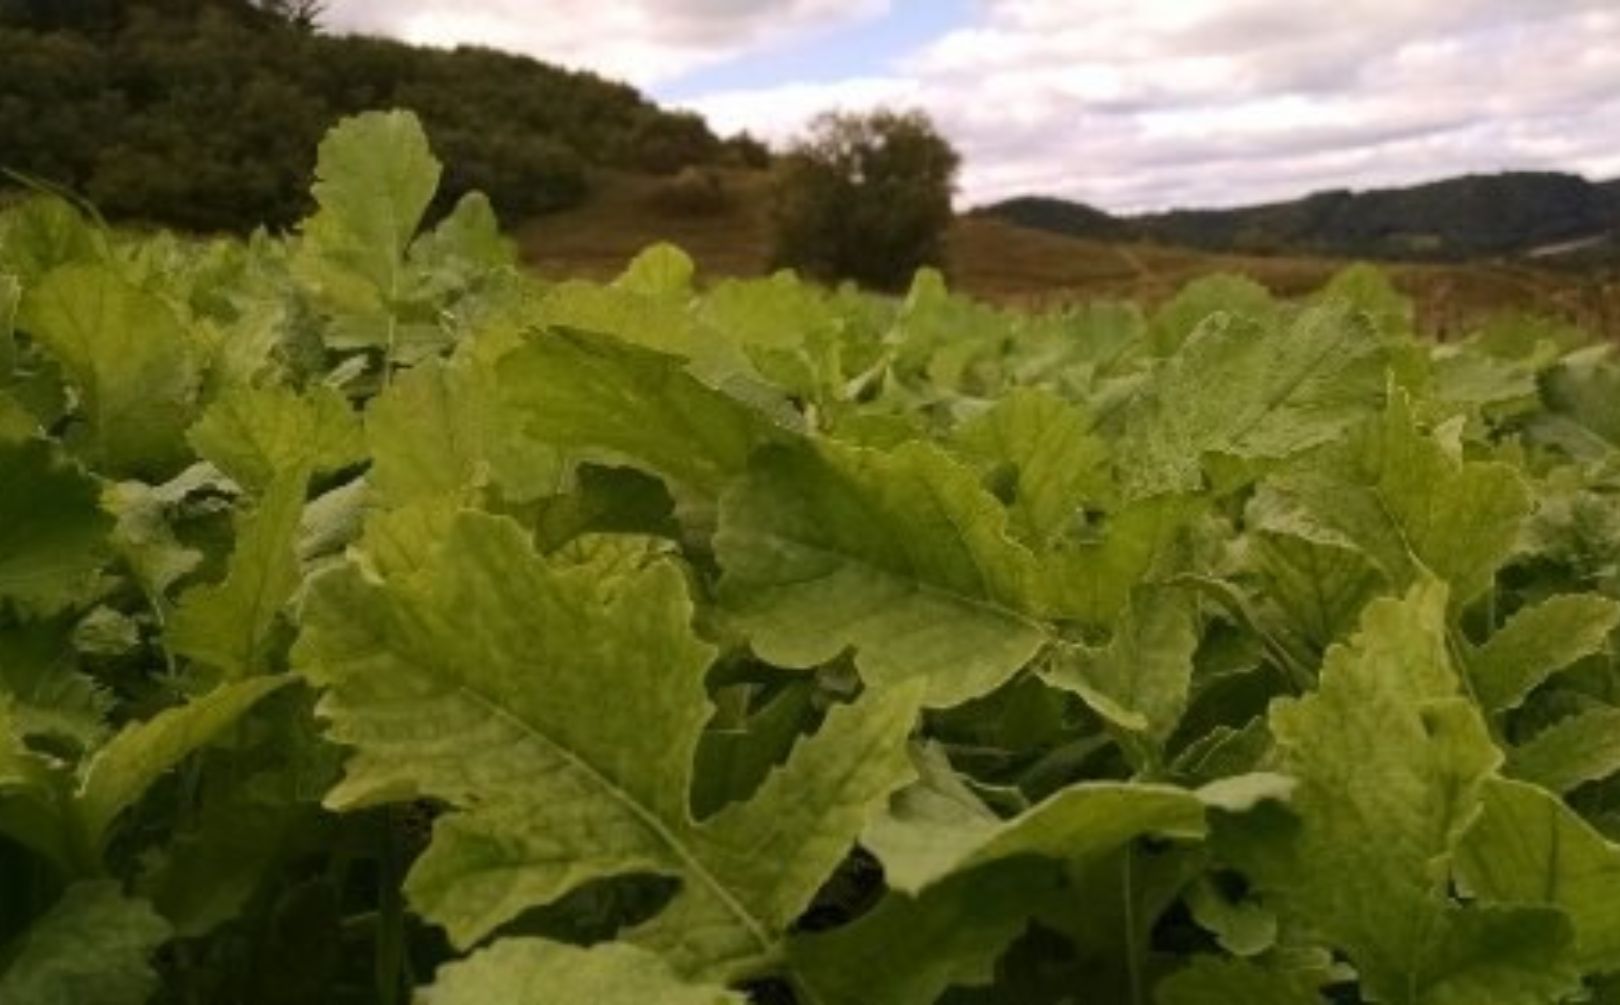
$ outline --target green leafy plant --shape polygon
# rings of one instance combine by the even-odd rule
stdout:
[[[678,249],[653,247],[612,283],[544,282],[521,271],[479,196],[430,222],[439,169],[413,117],[380,112],[342,123],[321,146],[314,215],[293,235],[244,243],[110,232],[60,202],[32,201],[0,213],[0,1001],[24,1005],[231,1002],[912,1005],[997,1003],[1535,1005],[1611,1000],[1620,990],[1620,668],[1620,466],[1606,386],[1620,373],[1609,346],[1531,323],[1439,347],[1413,338],[1409,305],[1364,269],[1295,304],[1234,278],[1203,281],[1151,314],[1123,304],[1020,314],[961,299],[925,271],[902,299],[832,291],[783,275],[702,286]]]

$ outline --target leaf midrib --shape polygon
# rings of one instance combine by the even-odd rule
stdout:
[[[554,752],[572,767],[581,772],[650,831],[673,852],[685,874],[699,879],[745,928],[763,952],[770,950],[774,942],[762,921],[756,918],[733,896],[731,892],[679,839],[676,833],[654,812],[602,773],[575,751],[553,739],[538,727],[507,709],[493,698],[477,689],[458,681],[457,691],[488,711],[494,717],[514,727],[540,745]]]

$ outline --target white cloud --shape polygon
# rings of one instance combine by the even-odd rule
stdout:
[[[1225,204],[1295,196],[1315,188],[1398,184],[1469,171],[1521,168],[1578,170],[1606,178],[1620,172],[1620,11],[1611,0],[1451,0],[1446,4],[1391,0],[1338,0],[1330,6],[1287,0],[984,0],[981,19],[900,60],[890,76],[702,96],[688,103],[728,129],[745,127],[774,138],[790,134],[821,107],[906,103],[927,108],[965,154],[964,198],[975,203],[1031,190],[1086,199],[1117,210]]]
[[[1082,198],[1118,210],[1240,203],[1295,196],[1314,188],[1399,184],[1470,171],[1528,168],[1576,170],[1605,178],[1620,172],[1620,5],[1614,0],[1117,0],[979,0],[969,22],[861,77],[817,83],[800,82],[702,95],[682,103],[707,115],[718,129],[785,139],[826,108],[866,109],[880,104],[920,106],[931,112],[964,154],[963,202],[975,203],[1031,191]],[[482,43],[593,70],[643,86],[669,82],[691,71],[889,14],[901,19],[925,0],[332,0],[328,21],[334,28],[376,31],[430,44]]]
[[[565,65],[594,70],[644,87],[801,34],[883,14],[890,0],[544,0],[331,0],[324,20],[333,30],[381,33],[424,45],[478,44],[520,52]]]

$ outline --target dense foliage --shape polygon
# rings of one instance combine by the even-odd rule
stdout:
[[[487,49],[424,49],[385,39],[313,33],[298,20],[305,5],[239,0],[0,0],[0,167],[67,188],[91,200],[108,218],[143,220],[207,232],[291,224],[308,210],[307,185],[317,140],[338,117],[382,104],[411,108],[421,116],[446,164],[441,206],[476,188],[513,218],[577,203],[586,194],[588,167],[598,165],[663,173],[720,159],[727,150],[698,116],[661,110],[628,86]]]
[[[941,265],[945,258],[945,239],[953,218],[952,199],[960,157],[925,114],[881,109],[867,114],[827,113],[813,121],[806,134],[787,151],[778,164],[773,191],[774,263],[825,280],[852,280],[878,290],[901,290],[920,267]]]
[[[1515,321],[1446,347],[1413,340],[1408,307],[1372,272],[1353,269],[1306,303],[1280,303],[1239,278],[1205,279],[1150,314],[1123,303],[1020,316],[954,297],[927,271],[894,301],[774,278],[697,288],[680,252],[654,247],[611,284],[543,283],[520,272],[480,196],[419,233],[440,172],[413,118],[393,112],[347,120],[321,147],[314,213],[290,239],[203,243],[102,231],[58,201],[36,200],[0,215],[0,995],[6,1005],[333,1002],[900,1005],[1017,1003],[1528,1005],[1620,999],[1620,685],[1610,639],[1620,617],[1620,373],[1611,348],[1557,327]]]

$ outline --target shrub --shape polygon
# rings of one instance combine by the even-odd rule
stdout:
[[[816,119],[807,135],[794,144],[778,164],[773,203],[775,229],[774,262],[826,280],[850,279],[877,289],[900,289],[919,267],[943,265],[946,234],[952,219],[951,199],[960,157],[924,113],[881,110],[865,115],[829,113]]]
[[[732,206],[732,200],[719,173],[711,169],[689,166],[670,178],[662,180],[652,189],[646,200],[647,207],[665,215],[700,217],[716,215]]]

